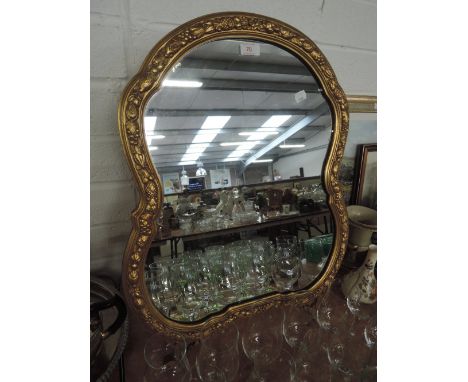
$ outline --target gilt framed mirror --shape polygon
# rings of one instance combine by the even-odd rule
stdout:
[[[307,36],[283,22],[256,14],[226,12],[204,16],[185,23],[159,41],[148,54],[140,69],[124,90],[118,110],[119,126],[123,148],[140,194],[139,205],[132,214],[132,229],[123,259],[122,284],[128,303],[150,327],[167,335],[200,338],[241,317],[247,316],[284,304],[309,304],[330,285],[344,256],[348,234],[348,221],[338,174],[346,140],[349,120],[347,99],[326,57]]]

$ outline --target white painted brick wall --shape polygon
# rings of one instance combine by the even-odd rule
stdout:
[[[136,205],[136,194],[118,137],[117,116],[118,101],[125,85],[137,71],[149,50],[166,34],[181,23],[205,14],[221,11],[244,11],[262,14],[282,20],[299,29],[315,41],[327,56],[334,69],[343,88],[349,94],[376,95],[376,0],[200,0],[196,1],[176,0],[91,0],[91,7],[91,167],[91,270],[112,273],[118,278],[122,256],[130,229],[130,214]]]

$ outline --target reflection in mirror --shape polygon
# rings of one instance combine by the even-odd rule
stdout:
[[[147,261],[146,282],[155,305],[168,318],[183,322],[200,320],[233,304],[270,293],[308,288],[322,271],[331,248],[333,227],[321,182],[322,169],[331,135],[332,120],[330,110],[313,75],[296,57],[274,45],[244,40],[222,40],[211,42],[194,49],[172,68],[163,81],[160,89],[145,106],[144,125],[147,145],[162,182],[165,196],[161,219],[162,229],[153,242]]]

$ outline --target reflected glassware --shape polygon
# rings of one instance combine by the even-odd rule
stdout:
[[[278,291],[289,291],[294,289],[294,286],[300,277],[301,263],[297,251],[292,248],[284,248],[277,248],[276,254],[272,268],[272,276],[275,286]]]
[[[162,381],[184,381],[190,377],[190,372],[187,366],[186,353],[186,344],[183,339],[179,340],[164,338],[157,334],[155,334],[146,341],[144,348],[144,356],[147,366],[145,373],[145,382]]]
[[[213,380],[213,376],[217,376],[222,380],[229,382],[234,381],[237,375],[239,367],[239,358],[238,343],[239,333],[235,325],[231,325],[213,336],[206,338],[201,341],[201,346],[199,352],[196,357],[196,367],[199,378],[204,382]]]

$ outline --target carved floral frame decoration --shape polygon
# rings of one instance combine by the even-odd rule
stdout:
[[[166,335],[198,338],[207,335],[239,317],[248,316],[282,304],[309,304],[329,287],[344,257],[348,238],[348,219],[341,186],[338,180],[338,174],[345,147],[349,124],[348,101],[328,61],[312,40],[296,29],[280,21],[261,15],[236,12],[224,12],[204,16],[190,21],[177,28],[157,43],[147,56],[140,69],[124,90],[118,109],[118,124],[124,151],[138,187],[140,198],[137,208],[132,212],[132,229],[124,255],[122,270],[122,284],[128,305],[133,307],[150,327]],[[206,42],[228,38],[245,38],[274,44],[288,51],[300,59],[314,74],[331,109],[333,124],[333,129],[322,176],[327,193],[330,210],[335,222],[335,240],[325,270],[309,289],[293,292],[271,294],[255,300],[232,305],[198,322],[188,323],[177,322],[167,318],[153,305],[144,281],[144,267],[147,253],[158,228],[157,220],[162,206],[163,194],[162,182],[153,164],[145,142],[143,123],[144,107],[152,95],[157,92],[165,75],[180,58],[193,48]]]

